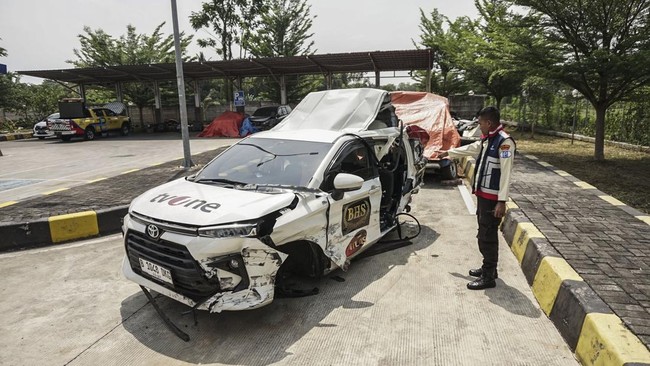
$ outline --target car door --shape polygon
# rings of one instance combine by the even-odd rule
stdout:
[[[121,127],[121,121],[119,117],[115,112],[107,108],[105,109],[101,109],[103,110],[106,117],[107,124],[107,128],[110,130],[119,130]]]
[[[360,253],[380,238],[380,227],[379,216],[381,197],[381,185],[375,164],[371,160],[371,153],[365,145],[356,140],[344,146],[326,173],[322,189],[329,193],[328,198],[329,208],[328,213],[327,242],[325,254],[340,267],[346,269],[350,259]],[[354,174],[364,179],[361,189],[344,192],[341,198],[334,194],[333,180],[336,175],[342,173]]]
[[[99,108],[93,108],[92,110],[94,117],[94,121],[93,121],[95,128],[96,133],[102,132],[102,133],[107,131],[108,129],[108,121],[106,116],[104,113],[103,109]]]

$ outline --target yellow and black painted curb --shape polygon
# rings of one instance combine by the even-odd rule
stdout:
[[[603,365],[650,366],[650,353],[643,343],[624,325],[622,321],[555,249],[541,232],[523,213],[514,202],[509,202],[506,216],[500,226],[505,239],[517,259],[538,303],[543,311],[554,324],[582,365]],[[460,164],[467,176],[470,181],[474,170],[474,160],[470,158],[462,160]]]
[[[32,138],[33,136],[32,132],[28,132],[26,133],[18,133],[4,134],[0,134],[0,141],[9,141]]]
[[[10,251],[57,244],[69,241],[115,233],[121,231],[122,219],[128,210],[128,204],[103,210],[89,211],[53,216],[29,222],[16,222],[0,223],[0,251]]]

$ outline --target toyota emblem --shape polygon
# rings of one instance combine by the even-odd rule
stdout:
[[[160,234],[160,230],[159,229],[156,225],[151,224],[146,227],[147,234],[151,237],[151,238],[156,239],[158,238]]]

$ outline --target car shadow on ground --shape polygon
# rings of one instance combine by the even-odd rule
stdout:
[[[368,308],[374,306],[373,302],[353,299],[367,287],[388,274],[398,266],[404,266],[413,253],[433,245],[439,236],[433,229],[423,226],[419,237],[410,245],[354,261],[347,272],[337,270],[319,280],[304,280],[303,285],[318,287],[318,295],[296,298],[277,298],[268,306],[254,310],[210,314],[204,311],[197,312],[197,326],[191,315],[179,315],[190,308],[163,296],[157,296],[156,300],[166,314],[177,326],[191,337],[189,343],[184,342],[169,331],[150,304],[142,306],[146,299],[141,291],[123,300],[121,310],[124,328],[145,346],[163,355],[189,363],[212,363],[246,365],[276,363],[293,354],[289,349],[314,328],[332,328],[340,326],[335,319],[341,319],[341,313],[348,309]],[[331,315],[336,310],[338,316]]]

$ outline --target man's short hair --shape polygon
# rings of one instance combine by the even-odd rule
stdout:
[[[477,115],[479,117],[483,117],[493,123],[498,124],[500,123],[500,113],[499,109],[493,106],[488,106],[479,111]]]

